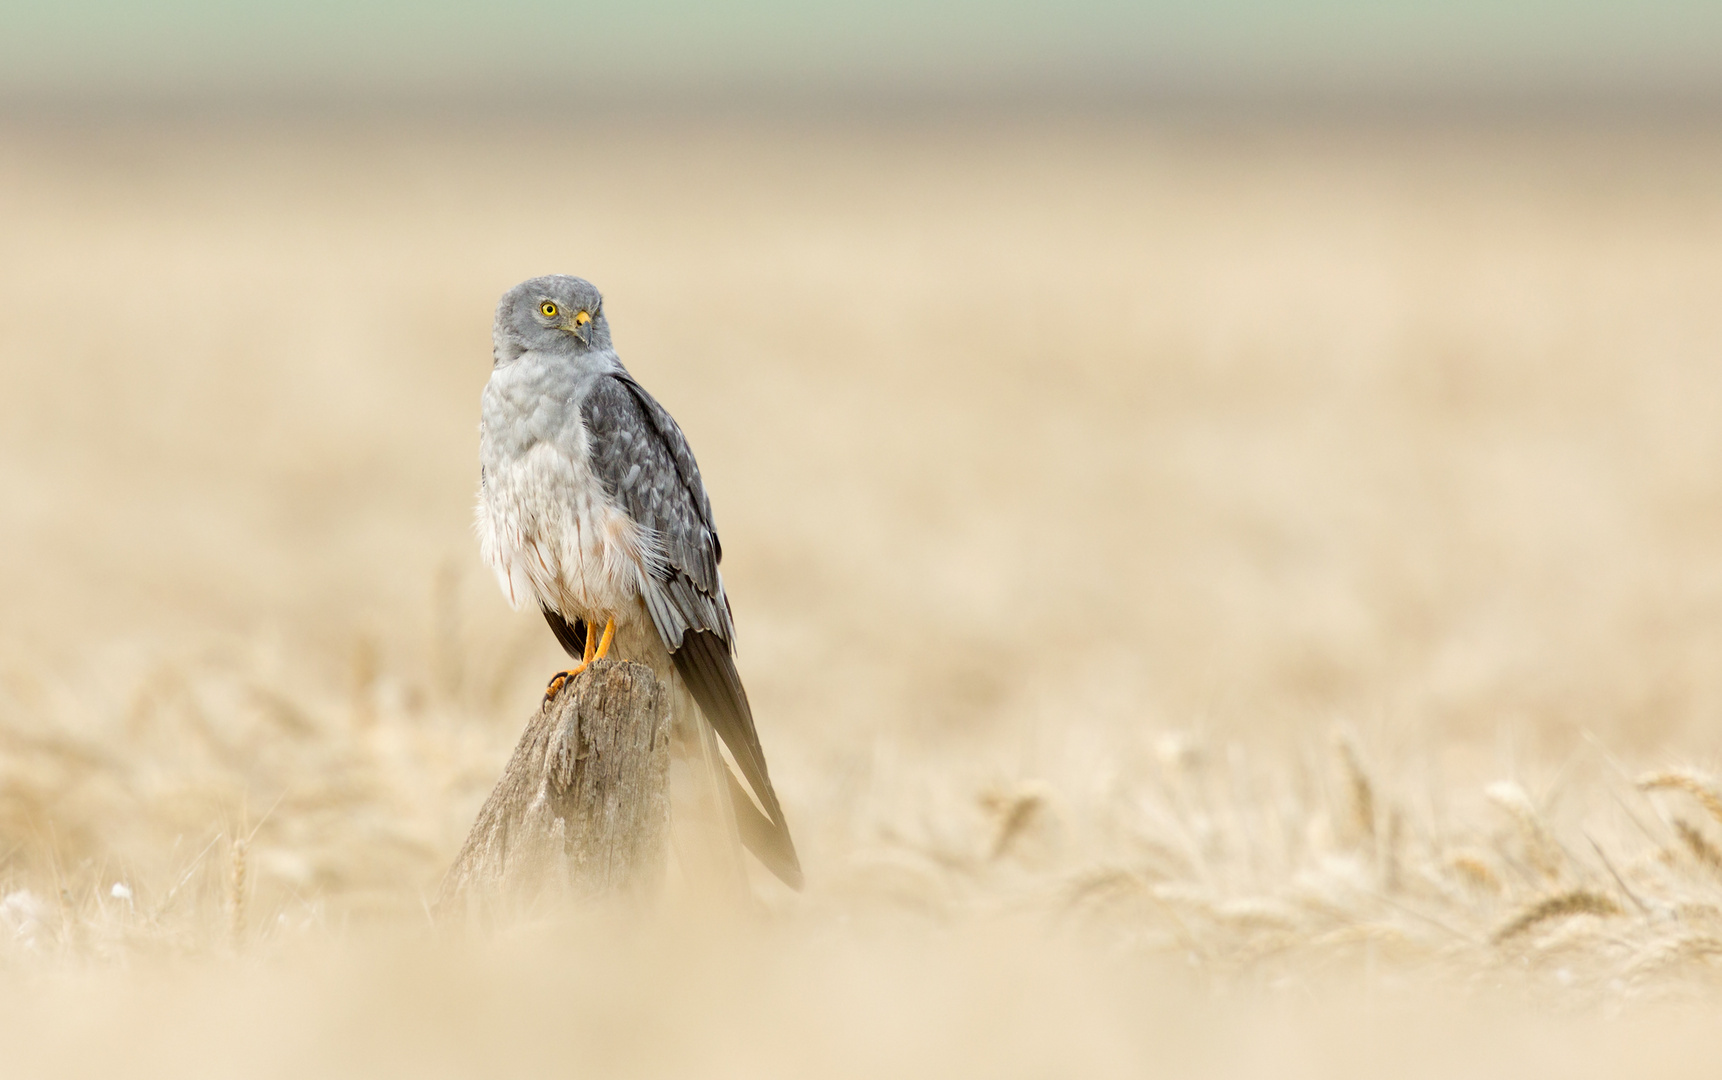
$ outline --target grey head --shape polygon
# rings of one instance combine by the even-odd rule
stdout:
[[[603,299],[597,288],[582,278],[566,275],[550,275],[534,278],[517,285],[502,297],[497,310],[493,334],[495,363],[509,363],[528,350],[578,359],[586,354],[611,352],[610,330],[602,307]]]

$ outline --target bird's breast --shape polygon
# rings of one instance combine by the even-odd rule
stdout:
[[[645,557],[643,535],[630,516],[610,499],[590,465],[588,437],[573,401],[529,400],[505,391],[494,402],[488,387],[481,431],[482,484],[478,512],[481,547],[505,594],[516,607],[532,601],[570,618],[609,617],[634,605]]]

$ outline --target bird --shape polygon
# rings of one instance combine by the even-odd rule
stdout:
[[[548,275],[521,282],[500,298],[493,327],[493,368],[481,397],[479,494],[476,519],[481,551],[511,606],[536,605],[563,649],[580,663],[550,679],[546,701],[594,660],[614,656],[645,663],[674,690],[672,708],[693,711],[719,735],[742,777],[724,767],[738,832],[743,844],[784,883],[799,890],[804,878],[783,811],[771,782],[747,695],[734,662],[735,626],[719,567],[723,552],[698,464],[681,427],[625,368],[613,346],[602,294],[579,276]]]

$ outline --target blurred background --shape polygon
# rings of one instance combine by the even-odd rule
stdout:
[[[1722,7],[1697,2],[884,4],[0,3],[0,964],[31,977],[0,1014],[49,1061],[83,1030],[123,1030],[161,1051],[246,1061],[282,1003],[322,1034],[279,1059],[282,1075],[410,1031],[435,1065],[525,1053],[483,1002],[522,1001],[563,954],[634,988],[614,1000],[586,986],[593,1039],[663,1024],[646,984],[686,1011],[724,971],[794,1019],[795,1038],[738,1025],[660,1044],[670,1062],[708,1038],[769,1072],[811,1048],[866,1071],[895,1065],[847,1053],[859,1017],[929,1049],[928,1073],[991,1060],[1000,1076],[1068,1065],[1075,1030],[1089,1071],[1135,1075],[1154,1045],[1216,1075],[1265,1066],[1228,1048],[1234,1025],[1332,978],[1520,987],[1610,1004],[1702,992],[1721,929],[1722,804],[1712,780],[1722,685]],[[714,499],[748,691],[811,881],[800,898],[759,880],[761,912],[726,948],[619,945],[563,925],[559,951],[423,945],[424,907],[560,657],[537,615],[509,611],[476,555],[476,424],[495,300],[516,281],[549,271],[585,275],[604,289],[621,357],[688,431]],[[1381,1067],[1340,1025],[1287,1023],[1270,1042],[1317,1074]],[[363,1039],[317,1011],[331,969],[369,988]],[[153,956],[184,958],[160,1007],[188,1022],[152,1026],[136,1002]],[[1194,979],[1222,1010],[1143,1034]],[[1393,1039],[1452,1044],[1419,1005]],[[1656,1041],[1638,1027],[1586,1035],[1621,1050]],[[1613,1069],[1626,1059],[1585,1042],[1574,1066]],[[1653,1069],[1684,1068],[1678,1030]],[[425,1010],[466,1018],[421,1030]]]
[[[1499,102],[1506,99],[1707,103],[1722,85],[1717,63],[1722,13],[1700,0],[1521,0],[1424,4],[1403,0],[1225,0],[1205,5],[1099,0],[1064,5],[1040,0],[796,4],[766,0],[712,4],[667,0],[621,5],[510,0],[478,6],[441,0],[411,5],[377,0],[336,3],[75,1],[51,5],[7,3],[0,86],[17,101],[219,100],[351,101],[368,97],[489,101],[539,93],[681,104],[733,97],[759,104],[893,103],[912,110],[938,99],[1025,103],[1062,99],[1156,103],[1183,97],[1253,102],[1288,98]]]

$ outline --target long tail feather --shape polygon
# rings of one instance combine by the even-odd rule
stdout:
[[[731,777],[731,794],[743,843],[784,882],[799,889],[803,877],[783,812],[770,781],[747,698],[725,642],[711,631],[688,631],[673,658],[697,704],[718,733],[765,812],[761,814],[745,790]]]
[[[755,854],[770,871],[791,888],[799,890],[803,887],[804,877],[786,826],[774,823],[759,811],[752,799],[732,773],[725,769],[739,835],[746,847]]]

